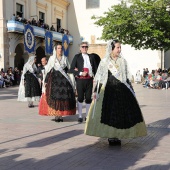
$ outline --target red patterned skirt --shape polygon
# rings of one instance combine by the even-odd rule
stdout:
[[[68,81],[59,71],[53,70],[48,74],[47,79],[46,94],[43,93],[40,100],[39,107],[39,113],[40,115],[53,116],[76,115],[76,103],[74,91],[72,87]]]

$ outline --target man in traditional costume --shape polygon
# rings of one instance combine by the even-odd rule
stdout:
[[[85,97],[86,109],[86,113],[85,122],[89,109],[92,99],[92,98],[93,78],[97,70],[98,64],[98,62],[96,62],[95,57],[94,55],[90,54],[87,53],[88,49],[88,43],[86,42],[82,42],[80,45],[80,49],[81,53],[75,55],[71,64],[71,69],[70,67],[69,73],[73,73],[76,79],[76,86],[78,97],[78,104],[77,102],[78,110],[78,115],[79,113],[78,121],[79,123],[83,122],[82,112],[82,108],[84,99]]]
[[[142,114],[142,113],[135,95],[134,91],[130,82],[132,80],[130,72],[128,66],[127,61],[120,55],[121,51],[121,43],[117,40],[111,40],[108,44],[106,52],[106,55],[101,61],[94,79],[95,88],[94,93],[94,98],[89,111],[85,129],[85,134],[92,136],[103,137],[108,139],[110,145],[121,145],[121,139],[128,138],[134,138],[147,135],[146,126]]]

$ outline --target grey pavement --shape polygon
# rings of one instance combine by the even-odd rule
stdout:
[[[109,146],[107,140],[96,137],[88,136],[84,134],[84,129],[85,123],[79,124],[77,122],[77,115],[73,116],[64,117],[64,122],[57,123],[51,120],[55,117],[42,116],[38,115],[38,102],[35,108],[28,108],[26,102],[17,102],[17,93],[18,87],[4,88],[0,90],[0,170],[80,170],[170,170],[170,119],[170,89],[166,90],[145,89],[139,84],[133,84],[145,121],[147,125],[148,135],[145,137],[134,139],[122,140],[122,146]]]

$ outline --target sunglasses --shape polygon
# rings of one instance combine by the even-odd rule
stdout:
[[[81,48],[88,48],[88,46],[81,46]]]

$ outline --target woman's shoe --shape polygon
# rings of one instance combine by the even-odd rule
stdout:
[[[56,122],[60,122],[60,118],[56,116],[54,121]]]
[[[59,117],[55,117],[55,122],[63,122],[63,119]]]
[[[121,139],[120,141],[118,138],[108,138],[109,145],[111,146],[115,146],[119,145],[120,147],[121,143]]]
[[[58,119],[60,120],[58,121],[63,122],[63,119],[61,118]]]

